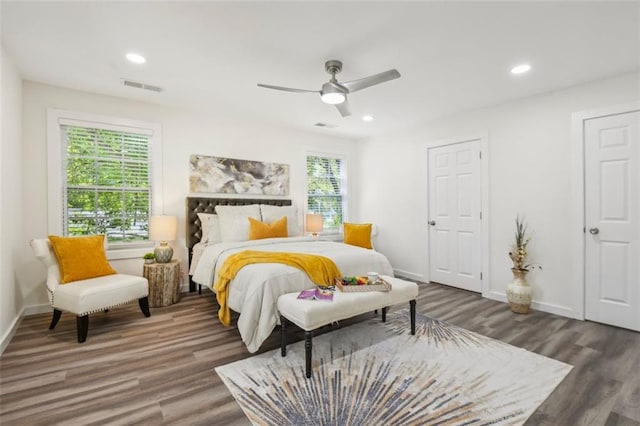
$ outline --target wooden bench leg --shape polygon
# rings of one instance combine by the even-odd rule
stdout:
[[[415,335],[416,314],[416,301],[415,299],[410,301],[410,313],[411,331],[411,335]]]
[[[311,379],[312,349],[312,339],[313,333],[310,331],[305,331],[305,347],[306,373],[306,377]]]
[[[284,357],[286,356],[286,346],[287,342],[286,335],[286,319],[284,316],[280,316],[281,324],[281,356]]]
[[[382,322],[386,322],[386,316],[388,308],[389,307],[383,307],[381,311],[382,313]]]

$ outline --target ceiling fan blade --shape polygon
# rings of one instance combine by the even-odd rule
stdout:
[[[320,91],[316,91],[310,90],[300,89],[290,88],[278,86],[262,84],[258,83],[257,85],[260,87],[277,90],[293,92],[310,93],[320,93]]]
[[[342,117],[346,117],[351,115],[349,104],[347,100],[346,99],[343,103],[335,105]]]
[[[399,78],[401,75],[396,69],[392,69],[378,74],[347,82],[339,82],[340,85],[348,89],[350,93],[375,85],[379,84],[395,79]]]

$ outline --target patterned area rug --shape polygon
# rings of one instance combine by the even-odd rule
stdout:
[[[571,370],[569,365],[418,314],[416,318],[416,336],[410,334],[408,309],[387,315],[387,323],[381,323],[380,317],[324,334],[313,339],[313,377],[306,380],[304,369],[304,341],[289,345],[286,358],[281,357],[279,349],[216,368],[217,372],[251,421],[258,425],[521,425],[549,395]]]

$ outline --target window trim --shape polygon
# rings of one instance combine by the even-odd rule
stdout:
[[[327,231],[323,231],[321,235],[339,235],[343,233],[343,227],[344,223],[349,221],[349,216],[348,212],[349,208],[348,190],[349,184],[348,166],[347,155],[317,151],[306,151],[305,156],[305,212],[308,212],[309,195],[308,180],[308,176],[306,172],[306,167],[309,156],[313,156],[333,159],[337,159],[341,161],[341,185],[342,207],[342,222],[339,227]]]
[[[62,161],[62,148],[63,144],[61,126],[66,125],[139,133],[149,135],[149,139],[151,154],[151,180],[152,202],[150,215],[163,213],[162,146],[161,127],[159,123],[146,122],[103,115],[48,108],[47,113],[47,140],[48,194],[48,234],[63,235],[63,203],[64,197]],[[153,241],[148,240],[143,242],[121,243],[108,249],[107,254],[109,259],[116,259],[136,257],[140,248],[148,249],[154,245]]]

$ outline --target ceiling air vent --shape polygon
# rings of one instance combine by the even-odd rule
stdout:
[[[325,123],[319,122],[317,123],[315,123],[314,126],[326,128],[335,128],[339,127],[338,125]]]
[[[123,85],[135,88],[147,90],[157,92],[161,92],[164,90],[160,87],[151,85],[132,81],[124,79],[123,78],[122,83]]]

